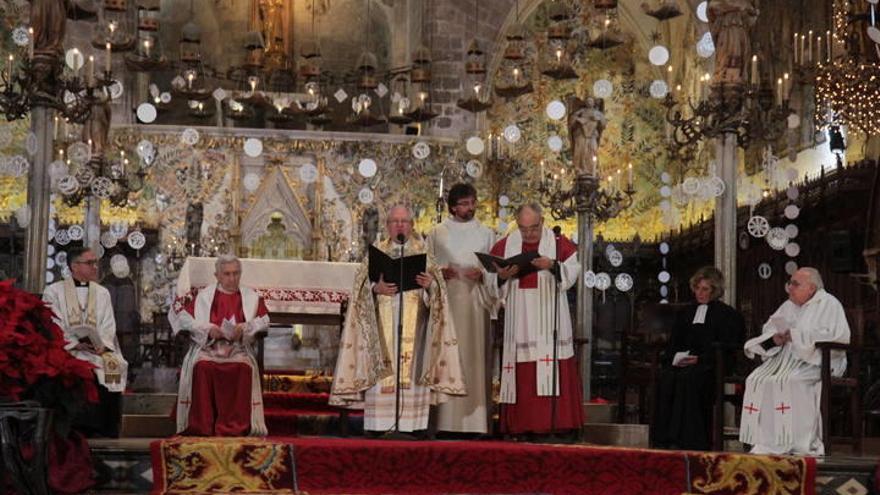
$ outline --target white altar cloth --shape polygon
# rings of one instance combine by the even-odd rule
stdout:
[[[358,263],[255,259],[241,258],[242,270],[241,285],[254,289],[264,298],[268,311],[278,313],[339,314],[341,303],[349,300]],[[216,281],[214,274],[216,257],[188,257],[181,269],[177,283],[177,296],[179,300],[191,294],[192,289],[200,289]]]

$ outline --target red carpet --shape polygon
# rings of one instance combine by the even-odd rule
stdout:
[[[614,448],[609,447],[545,445],[498,442],[451,442],[433,441],[411,442],[353,439],[311,438],[287,438],[259,439],[174,438],[154,442],[151,447],[153,456],[154,494],[257,493],[292,494],[301,491],[310,495],[333,494],[405,494],[482,493],[505,494],[541,493],[574,495],[581,494],[636,494],[679,495],[683,493],[724,494],[814,494],[815,463],[813,459]]]

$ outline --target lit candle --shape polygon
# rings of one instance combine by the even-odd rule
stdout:
[[[438,197],[443,197],[443,193],[444,179],[442,175],[443,174],[441,174],[438,191]]]
[[[799,58],[801,65],[805,64],[804,54],[805,56],[805,47],[806,35],[802,34],[801,34],[800,38],[799,57]]]
[[[28,27],[29,38],[28,55],[30,59],[32,59],[34,55],[34,31],[33,27]]]
[[[557,64],[559,64],[561,63],[562,55],[563,54],[562,49],[558,48],[557,47],[555,54],[556,54]]]
[[[94,64],[95,60],[93,55],[90,55],[88,59],[87,78],[87,85],[92,88],[94,85],[95,69]]]
[[[7,79],[10,83],[11,82],[13,78],[13,74],[14,56],[10,54],[7,60],[7,69],[6,71],[7,75]]]
[[[149,39],[145,39],[143,43],[144,47],[144,53],[146,58],[150,58],[150,46],[151,44]]]
[[[831,31],[827,29],[826,34],[826,51],[827,61],[830,62],[832,58],[832,40]]]
[[[813,32],[811,29],[808,33],[808,41],[807,62],[810,63],[812,62],[812,54],[813,36]]]
[[[617,169],[616,175],[616,179],[615,184],[617,190],[620,190],[621,170],[622,169]]]
[[[787,101],[790,100],[791,80],[789,75],[786,71],[783,76],[783,82],[784,80],[783,89],[784,93],[783,100]]]
[[[56,114],[56,116],[54,116],[53,133],[53,139],[56,140],[58,139],[59,122],[59,118]]]
[[[81,63],[79,62],[81,54],[77,48],[72,48],[74,56],[72,58],[75,62],[74,66],[75,64],[74,74],[75,78],[79,78],[79,72],[81,67]]]
[[[107,42],[105,46],[106,58],[105,73],[111,73],[112,50],[112,46],[110,42]]]
[[[778,78],[777,82],[776,101],[778,106],[782,105],[783,82],[783,78]]]
[[[672,84],[673,72],[673,68],[671,64],[667,66],[667,84],[670,88]]]
[[[544,182],[545,174],[544,162],[542,159],[540,162],[540,171],[541,183],[543,186]]]
[[[93,150],[93,141],[90,139],[88,139],[87,143],[88,145],[90,156]]]
[[[758,59],[757,55],[753,55],[751,63],[751,85],[758,85],[759,81],[758,74]]]
[[[628,188],[632,188],[633,184],[633,167],[632,163],[628,163]]]
[[[795,32],[794,34],[793,47],[793,51],[794,65],[797,65],[799,63],[798,52],[798,47],[799,33]]]
[[[816,47],[816,60],[817,64],[821,64],[823,60],[822,55],[822,36],[818,36],[817,38]]]
[[[592,158],[591,163],[592,161],[591,170],[591,174],[596,177],[597,171],[597,160],[598,160],[596,155],[593,155]]]

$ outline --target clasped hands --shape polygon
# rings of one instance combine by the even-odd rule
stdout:
[[[791,334],[790,329],[787,329],[782,332],[774,334],[772,338],[773,342],[778,346],[784,346],[787,342],[791,342]]]
[[[208,335],[210,339],[219,340],[227,340],[219,326],[212,324],[210,325]],[[243,323],[237,323],[234,327],[234,335],[232,339],[233,342],[241,340],[243,333],[246,328],[246,323],[242,322]]]
[[[380,279],[373,287],[373,292],[377,294],[389,296],[395,295],[398,291],[398,287],[397,284],[386,282],[384,280],[384,276],[380,274]],[[424,289],[428,289],[433,281],[431,277],[427,272],[423,272],[416,275],[416,283]]]
[[[519,265],[511,265],[507,267],[501,267],[495,263],[493,264],[499,277],[503,280],[507,280],[516,276],[519,271]],[[549,270],[554,266],[555,260],[542,256],[532,260],[531,264],[539,270]]]

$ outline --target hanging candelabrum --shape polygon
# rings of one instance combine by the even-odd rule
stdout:
[[[533,92],[534,88],[527,68],[527,45],[522,26],[517,25],[512,28],[507,36],[507,45],[503,54],[501,65],[496,75],[495,93],[502,98],[515,98]]]
[[[571,52],[570,47],[571,29],[570,22],[572,15],[568,7],[561,2],[553,2],[549,8],[548,16],[551,22],[547,29],[547,39],[542,74],[556,80],[577,79],[578,75],[571,63]]]
[[[574,216],[579,213],[586,213],[596,221],[603,222],[615,217],[632,205],[635,192],[632,179],[632,169],[630,168],[628,184],[625,188],[615,187],[612,179],[604,188],[599,177],[591,173],[581,173],[576,175],[571,186],[566,189],[559,180],[555,180],[552,173],[545,173],[542,166],[542,177],[538,188],[541,204],[549,208],[553,218],[557,220],[563,220]],[[618,173],[617,182],[620,178]]]
[[[457,106],[469,112],[476,113],[484,111],[492,106],[491,93],[486,88],[486,68],[485,53],[476,37],[468,43],[465,54],[464,69],[464,76],[462,80],[463,90],[463,97],[457,101]],[[474,0],[474,16],[473,33],[478,33],[479,17],[479,0]]]
[[[689,98],[680,103],[673,92],[668,92],[663,102],[666,109],[666,119],[672,128],[668,144],[670,155],[685,160],[693,156],[694,148],[700,141],[719,137],[726,134],[736,134],[739,147],[746,148],[756,141],[771,143],[781,138],[787,127],[787,118],[792,112],[789,105],[792,80],[788,74],[777,80],[775,85],[761,82],[758,76],[757,57],[752,58],[752,77],[748,84],[710,84],[711,77],[708,73],[701,77],[699,99],[695,102]]]
[[[137,0],[137,44],[132,52],[125,55],[124,60],[127,69],[134,72],[150,72],[165,69],[168,65],[168,61],[161,46],[160,39],[157,35],[160,24],[160,0]]]

